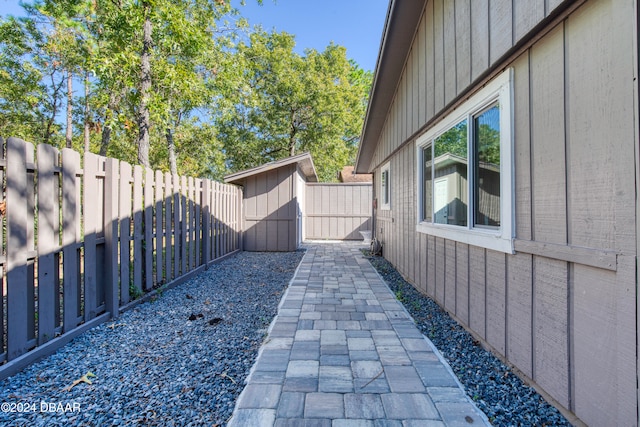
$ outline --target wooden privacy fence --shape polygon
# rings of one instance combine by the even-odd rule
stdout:
[[[4,183],[6,208],[0,233],[2,252],[0,256],[1,302],[0,309],[0,379],[11,375],[38,358],[55,350],[86,330],[113,317],[134,304],[133,300],[150,295],[159,287],[177,284],[206,268],[208,264],[240,249],[242,189],[230,185],[155,171],[86,152],[81,166],[81,154],[69,149],[58,150],[50,145],[39,145],[35,154],[33,144],[11,137],[5,145],[0,137],[0,182]]]
[[[372,229],[372,183],[307,183],[305,199],[305,239],[361,240],[362,236],[358,232]]]

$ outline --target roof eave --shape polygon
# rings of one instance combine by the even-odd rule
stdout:
[[[239,184],[246,178],[285,166],[293,164],[298,164],[307,181],[312,182],[317,182],[318,178],[313,161],[309,152],[306,152],[301,154],[270,162],[260,166],[233,173],[225,176],[224,183]]]
[[[426,1],[420,0],[390,0],[373,81],[356,159],[355,173],[368,173],[372,171],[371,161],[390,106],[393,100],[413,39],[418,27]]]

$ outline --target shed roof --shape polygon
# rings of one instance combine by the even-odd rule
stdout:
[[[301,154],[285,158],[267,163],[260,166],[227,175],[223,178],[226,183],[238,184],[245,178],[279,168],[296,163],[299,165],[301,171],[308,182],[318,182],[316,171],[309,151]]]
[[[361,135],[355,170],[356,173],[366,173],[370,172],[372,158],[389,109],[391,104],[407,58],[416,31],[419,24],[423,9],[426,1],[412,0],[390,0],[373,81],[369,102]]]

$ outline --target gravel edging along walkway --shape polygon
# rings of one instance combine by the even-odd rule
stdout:
[[[494,426],[569,426],[570,424],[556,408],[545,401],[535,389],[527,385],[506,365],[490,352],[482,347],[476,340],[432,299],[422,294],[403,278],[386,259],[378,256],[371,256],[369,251],[363,250],[364,255],[383,278],[392,291],[412,316],[421,332],[431,340],[449,364],[464,387],[468,395],[487,416]]]
[[[86,332],[53,354],[0,383],[0,426],[113,426],[136,425],[161,426],[208,426],[225,425],[231,415],[237,398],[244,387],[244,382],[254,363],[270,322],[277,313],[278,304],[304,253],[304,251],[285,253],[239,253],[213,265],[209,269],[179,286],[161,293],[155,300],[140,304],[119,317]]]

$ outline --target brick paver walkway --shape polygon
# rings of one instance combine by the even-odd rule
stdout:
[[[485,417],[467,397],[459,383],[432,345],[417,329],[414,322],[361,252],[362,245],[351,243],[311,243],[282,301],[244,390],[238,400],[229,427],[261,426],[320,426],[324,427],[355,426],[469,426],[490,425]]]

